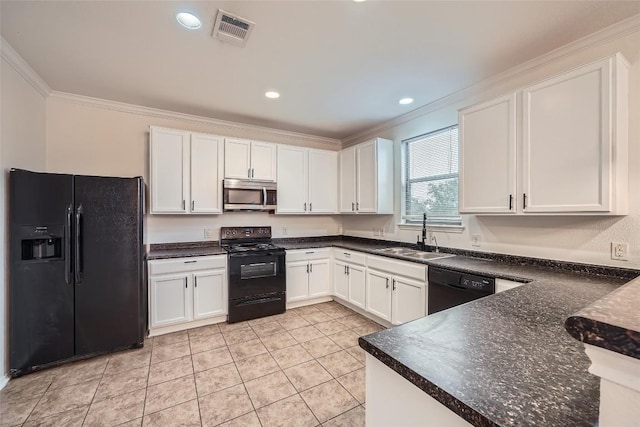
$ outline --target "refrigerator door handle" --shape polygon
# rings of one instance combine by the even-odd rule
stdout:
[[[83,208],[81,203],[76,205],[75,222],[75,258],[74,262],[75,278],[75,284],[77,285],[82,283],[82,277],[83,273],[82,268],[82,224],[82,220]]]
[[[72,216],[72,207],[70,203],[66,207],[65,217],[64,246],[65,270],[65,282],[68,284],[72,284],[71,249],[71,238]]]

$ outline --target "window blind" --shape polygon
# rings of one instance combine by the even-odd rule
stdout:
[[[456,125],[403,141],[403,165],[404,176],[403,219],[405,223],[421,222],[423,213],[427,214],[428,222],[434,224],[461,224],[461,219],[458,210],[458,129]]]

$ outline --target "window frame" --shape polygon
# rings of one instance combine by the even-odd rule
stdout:
[[[442,180],[445,179],[458,178],[458,187],[459,185],[459,166],[457,173],[450,173],[410,179],[409,175],[410,163],[410,156],[409,144],[436,134],[449,131],[460,126],[457,123],[449,126],[412,137],[401,141],[402,190],[401,197],[401,225],[408,226],[416,226],[422,224],[422,219],[416,219],[412,220],[408,218],[407,213],[409,207],[410,199],[408,196],[408,192],[413,184]],[[443,217],[445,216],[433,217],[427,217],[427,225],[456,229],[462,227],[462,217],[458,212],[458,216]],[[458,140],[458,151],[459,149],[459,138]]]

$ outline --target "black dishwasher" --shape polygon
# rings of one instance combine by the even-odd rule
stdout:
[[[496,293],[495,292],[495,279],[444,269],[433,267],[428,267],[428,315]]]

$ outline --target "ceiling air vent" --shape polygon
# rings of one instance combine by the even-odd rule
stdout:
[[[212,36],[219,39],[236,45],[243,46],[246,42],[255,25],[255,23],[249,20],[227,12],[219,8],[217,15]]]

